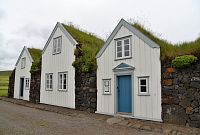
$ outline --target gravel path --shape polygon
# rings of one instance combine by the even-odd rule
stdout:
[[[148,132],[143,130],[137,130],[129,127],[116,125],[111,125],[107,124],[105,120],[99,118],[99,119],[95,117],[86,117],[83,115],[73,116],[75,115],[64,115],[52,112],[44,111],[36,109],[18,105],[0,100],[0,135],[25,135],[29,134],[34,135],[41,135],[39,134],[46,135],[140,135],[138,134],[147,135],[155,135],[159,133]]]

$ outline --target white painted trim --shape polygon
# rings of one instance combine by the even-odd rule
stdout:
[[[21,52],[15,65],[15,68],[17,66],[22,56],[24,51],[26,51],[30,61],[33,62],[33,60],[26,46],[24,46],[23,50]]]
[[[102,57],[101,56],[104,52],[108,46],[115,36],[122,26],[126,27],[129,30],[133,33],[139,38],[142,40],[148,45],[152,48],[160,48],[160,46],[156,43],[146,36],[141,32],[135,28],[130,24],[123,19],[122,18],[115,28],[111,34],[108,38],[103,46],[96,56],[96,58]]]
[[[53,36],[57,29],[59,27],[61,30],[63,32],[73,45],[77,45],[78,43],[67,31],[64,27],[60,22],[57,22],[57,23],[49,37],[43,49],[42,53],[44,53],[51,40],[53,37]]]

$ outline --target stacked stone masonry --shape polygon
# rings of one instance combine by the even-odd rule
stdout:
[[[162,118],[165,123],[170,123],[189,126],[194,127],[200,127],[200,61],[188,68],[184,69],[176,69],[172,68],[170,61],[166,61],[162,63]]]
[[[15,69],[14,69],[11,74],[9,78],[9,82],[8,91],[8,98],[13,98],[14,96],[14,90],[15,76]]]
[[[97,96],[96,79],[96,71],[95,71],[88,73],[82,73],[77,70],[76,69],[75,86],[76,86],[75,91],[75,106],[77,110],[80,110],[90,112],[95,112],[96,110],[97,100]]]
[[[31,77],[30,90],[29,98],[30,102],[35,103],[39,103],[40,101],[40,91],[41,75],[41,60],[40,63],[39,62],[35,71],[31,73]]]

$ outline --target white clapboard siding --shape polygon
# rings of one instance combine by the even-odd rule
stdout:
[[[14,98],[18,99],[29,100],[29,92],[30,88],[28,89],[25,88],[25,78],[29,78],[31,82],[31,76],[30,71],[32,64],[31,57],[30,59],[30,54],[27,53],[29,53],[27,48],[25,46],[21,53],[18,59],[18,62],[16,64],[15,76],[14,91]],[[20,78],[24,78],[24,88],[23,97],[20,97]],[[22,58],[26,58],[25,69],[24,67],[22,70],[21,65]]]
[[[133,91],[134,95],[133,100],[133,117],[141,119],[153,120],[157,121],[161,121],[161,81],[161,73],[160,52],[160,48],[153,48],[148,45],[127,28],[122,26],[116,34],[113,39],[109,44],[101,56],[97,58],[97,63],[98,67],[97,72],[97,113],[108,114],[113,115],[116,113],[115,108],[117,104],[115,100],[116,95],[115,86],[115,81],[113,69],[121,63],[125,63],[134,67],[133,73],[134,77],[134,84],[132,84],[134,87]],[[114,39],[121,38],[121,37],[130,36],[131,34],[132,54],[132,59],[115,60],[115,43]],[[149,88],[150,96],[138,96],[138,76],[149,76]],[[111,95],[103,95],[102,79],[108,79],[111,78]]]
[[[41,91],[40,100],[41,103],[53,105],[60,106],[64,107],[75,108],[75,70],[72,64],[74,62],[75,58],[74,53],[75,45],[73,45],[67,37],[60,28],[61,27],[57,27],[54,34],[42,55],[42,63],[41,82],[41,86],[40,93]],[[68,87],[67,91],[59,91],[58,88],[58,73],[60,72],[67,72],[68,74]],[[62,36],[62,42],[61,53],[59,54],[54,55],[52,54],[53,50],[53,38],[60,37],[58,36]],[[45,90],[45,74],[47,73],[53,73],[53,89],[54,90],[50,91]]]

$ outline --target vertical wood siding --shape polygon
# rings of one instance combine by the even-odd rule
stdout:
[[[115,102],[116,95],[114,75],[113,69],[117,66],[123,62],[136,68],[133,70],[134,78],[134,82],[133,87],[134,85],[133,94],[134,94],[133,101],[133,117],[152,120],[161,121],[161,73],[160,52],[160,48],[152,48],[143,41],[136,36],[126,28],[122,26],[102,55],[101,57],[97,59],[98,68],[97,71],[97,113],[111,114],[111,115],[115,114],[115,105],[118,105]],[[132,59],[115,60],[115,43],[114,39],[123,37],[131,35],[132,53]],[[138,89],[138,76],[149,76],[149,90],[150,96],[139,96]],[[111,78],[111,95],[103,95],[102,79]]]
[[[21,57],[21,58],[18,63],[16,67],[15,76],[14,94],[14,98],[19,99],[20,99],[20,78],[23,77],[24,77],[24,85],[23,100],[29,100],[29,90],[31,89],[26,89],[25,86],[25,78],[29,78],[31,81],[31,76],[30,71],[32,64],[32,62],[30,60],[26,51],[24,51]],[[26,57],[26,61],[25,68],[21,69],[21,59],[23,58]]]
[[[42,63],[41,82],[41,87],[40,91],[41,93],[40,98],[40,102],[42,103],[59,106],[67,107],[71,108],[75,108],[75,70],[72,64],[75,59],[74,52],[75,47],[63,33],[60,29],[59,27],[58,27],[54,34],[54,35],[42,56]],[[68,74],[68,87],[67,91],[59,91],[58,88],[58,73],[60,72],[67,72]],[[53,38],[61,36],[62,34],[62,46],[61,53],[59,54],[54,55],[52,54],[53,50]],[[53,73],[53,90],[51,91],[46,91],[45,88],[45,74],[48,73]]]

